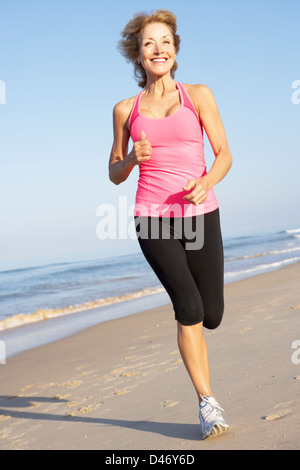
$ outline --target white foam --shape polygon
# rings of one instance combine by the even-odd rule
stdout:
[[[240,277],[250,274],[257,273],[263,271],[267,272],[266,271],[274,269],[278,269],[282,267],[287,264],[290,264],[295,262],[300,261],[300,257],[296,257],[292,258],[276,262],[267,264],[263,264],[255,266],[255,267],[239,271],[231,272],[226,272],[225,275],[225,279],[227,278]]]
[[[240,260],[257,258],[265,256],[276,255],[298,251],[300,251],[300,246],[298,247],[288,248],[281,250],[276,250],[268,252],[251,254],[252,255],[246,255],[234,258],[228,258],[228,261],[233,261]],[[298,236],[299,238],[300,236],[300,235]]]
[[[299,233],[300,232],[300,228],[295,229],[287,230],[286,229],[286,233]]]
[[[49,319],[93,309],[110,305],[115,303],[122,302],[129,300],[132,300],[149,295],[161,293],[165,291],[163,287],[153,287],[151,288],[147,288],[131,293],[118,296],[100,299],[76,305],[71,305],[65,308],[49,309],[44,309],[38,310],[30,314],[24,314],[22,313],[13,315],[0,321],[0,331],[6,330],[27,324],[38,322]]]

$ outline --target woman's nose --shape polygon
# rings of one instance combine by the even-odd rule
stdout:
[[[156,43],[155,45],[154,54],[160,55],[163,51],[163,47],[159,44]]]

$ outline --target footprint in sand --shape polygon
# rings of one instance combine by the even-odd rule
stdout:
[[[73,388],[78,386],[83,382],[80,380],[71,380],[71,381],[60,383],[62,384],[58,384],[58,387],[63,387],[67,386],[69,388]]]
[[[251,330],[253,328],[251,327],[245,327],[241,330],[237,331],[237,334],[241,334],[246,332],[247,331]]]
[[[124,395],[128,393],[134,388],[137,386],[135,385],[128,387],[122,390],[115,390],[114,395],[117,396]]]
[[[290,414],[291,410],[289,409],[285,410],[282,410],[278,413],[274,413],[264,417],[262,418],[267,421],[272,421],[283,417],[289,414]]]
[[[179,401],[163,400],[165,401],[161,402],[161,406],[164,408],[170,408],[178,405],[179,403]]]
[[[180,358],[176,360],[172,363],[175,364],[179,364],[183,363],[182,359]]]
[[[68,413],[64,416],[66,418],[78,415],[80,415],[84,414],[89,413],[92,411],[94,411],[95,407],[91,406],[92,405],[88,405],[86,406],[80,407]]]
[[[126,372],[124,373],[120,376],[125,377],[136,376],[141,375],[140,372]]]
[[[292,402],[287,402],[276,405],[274,408],[275,411],[269,415],[261,417],[266,421],[273,421],[284,417],[290,414],[292,410],[290,408],[286,408],[286,406],[291,405],[295,403],[294,401],[290,401]]]

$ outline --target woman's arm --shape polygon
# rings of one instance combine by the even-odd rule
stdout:
[[[209,87],[202,85],[195,85],[193,86],[187,86],[187,90],[190,95],[196,109],[199,115],[202,124],[209,140],[215,156],[215,160],[211,168],[205,176],[196,180],[190,180],[184,188],[186,190],[194,190],[184,198],[190,202],[198,204],[205,201],[207,192],[226,176],[232,164],[232,156],[230,152],[225,132],[219,113],[215,99]]]
[[[112,182],[118,185],[119,184],[127,179],[134,166],[127,157],[128,144],[130,136],[126,123],[130,112],[130,109],[126,101],[121,101],[113,108],[113,129],[114,139],[109,161],[109,177]]]
[[[114,138],[109,163],[109,177],[112,182],[118,185],[127,179],[132,170],[135,165],[139,164],[143,161],[149,160],[151,153],[151,145],[146,139],[146,135],[142,133],[140,141],[134,143],[132,151],[128,154],[128,144],[130,136],[127,124],[128,118],[134,101],[130,99],[119,102],[114,108],[113,113],[113,120]]]

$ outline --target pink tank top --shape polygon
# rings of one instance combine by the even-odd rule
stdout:
[[[142,130],[146,133],[146,137],[152,147],[152,154],[149,160],[139,165],[139,177],[135,203],[134,215],[139,216],[185,217],[203,214],[217,209],[218,203],[213,189],[209,190],[205,202],[196,206],[182,197],[189,193],[182,189],[190,179],[195,179],[206,175],[206,166],[204,153],[203,132],[202,126],[194,106],[183,85],[176,82],[180,95],[181,107],[177,112],[164,118],[150,118],[143,116],[140,112],[140,104],[143,91],[137,95],[129,119],[129,130],[133,142],[140,140]]]

